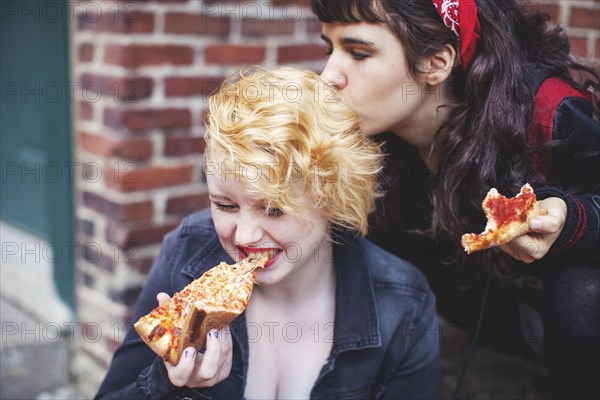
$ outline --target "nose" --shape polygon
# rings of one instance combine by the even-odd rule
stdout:
[[[237,222],[235,236],[235,241],[237,245],[246,246],[248,247],[256,244],[260,242],[264,235],[264,232],[260,223],[260,217],[251,212],[241,212]]]
[[[321,74],[321,77],[329,83],[334,86],[339,90],[343,90],[346,86],[347,82],[346,78],[339,67],[337,67],[334,59],[332,54],[329,59],[324,69]]]

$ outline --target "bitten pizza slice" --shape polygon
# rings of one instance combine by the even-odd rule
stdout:
[[[236,264],[230,265],[224,262],[210,269],[168,300],[137,321],[133,326],[146,344],[157,354],[174,365],[178,364],[184,349],[190,346],[200,348],[204,343],[207,332],[213,329],[220,329],[229,324],[245,310],[251,295],[256,276],[254,270],[259,267],[263,267],[268,260],[267,255],[253,260],[245,259]]]
[[[530,218],[541,214],[537,205],[536,196],[533,190],[529,184],[525,184],[521,189],[519,194],[512,198],[508,198],[498,193],[497,189],[493,188],[488,192],[482,203],[482,207],[484,211],[487,221],[485,229],[481,234],[469,233],[463,235],[461,239],[461,243],[467,253],[471,254],[478,251],[502,245],[507,243],[519,236],[526,234],[529,230],[528,222]]]

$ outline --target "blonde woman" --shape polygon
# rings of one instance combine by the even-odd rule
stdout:
[[[205,170],[212,209],[187,217],[176,231],[168,235],[135,309],[134,320],[156,307],[156,297],[161,302],[222,260],[232,262],[257,252],[268,252],[270,259],[264,270],[257,271],[257,284],[245,313],[225,329],[209,334],[204,354],[190,348],[176,367],[155,356],[131,328],[115,357],[97,398],[254,398],[258,399],[303,398],[434,398],[438,396],[439,356],[434,297],[422,275],[411,265],[391,255],[360,237],[367,232],[367,219],[378,193],[377,177],[383,159],[377,146],[362,136],[357,117],[316,73],[287,69],[273,71],[257,70],[229,78],[211,99],[206,134]]]

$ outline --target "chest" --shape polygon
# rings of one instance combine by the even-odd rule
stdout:
[[[318,377],[330,354],[333,342],[334,324],[334,315],[333,311],[311,315],[296,315],[296,318],[270,318],[266,315],[256,315],[254,319],[247,319],[248,344],[249,348],[248,373],[244,396],[249,399],[282,398],[309,398],[312,389]]]
[[[249,399],[280,398],[308,398],[321,370],[327,359],[331,350],[331,344],[322,341],[315,342],[310,331],[299,333],[298,327],[289,326],[274,330],[275,335],[284,335],[269,342],[268,338],[263,338],[254,343],[249,343],[249,361],[248,378],[244,396]]]

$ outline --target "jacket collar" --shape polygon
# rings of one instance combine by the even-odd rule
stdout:
[[[337,286],[336,298],[335,337],[332,354],[336,355],[340,352],[347,350],[358,349],[382,345],[379,328],[379,322],[373,286],[366,259],[364,248],[357,239],[347,236],[335,240],[342,243],[334,245],[334,259],[336,264]]]

